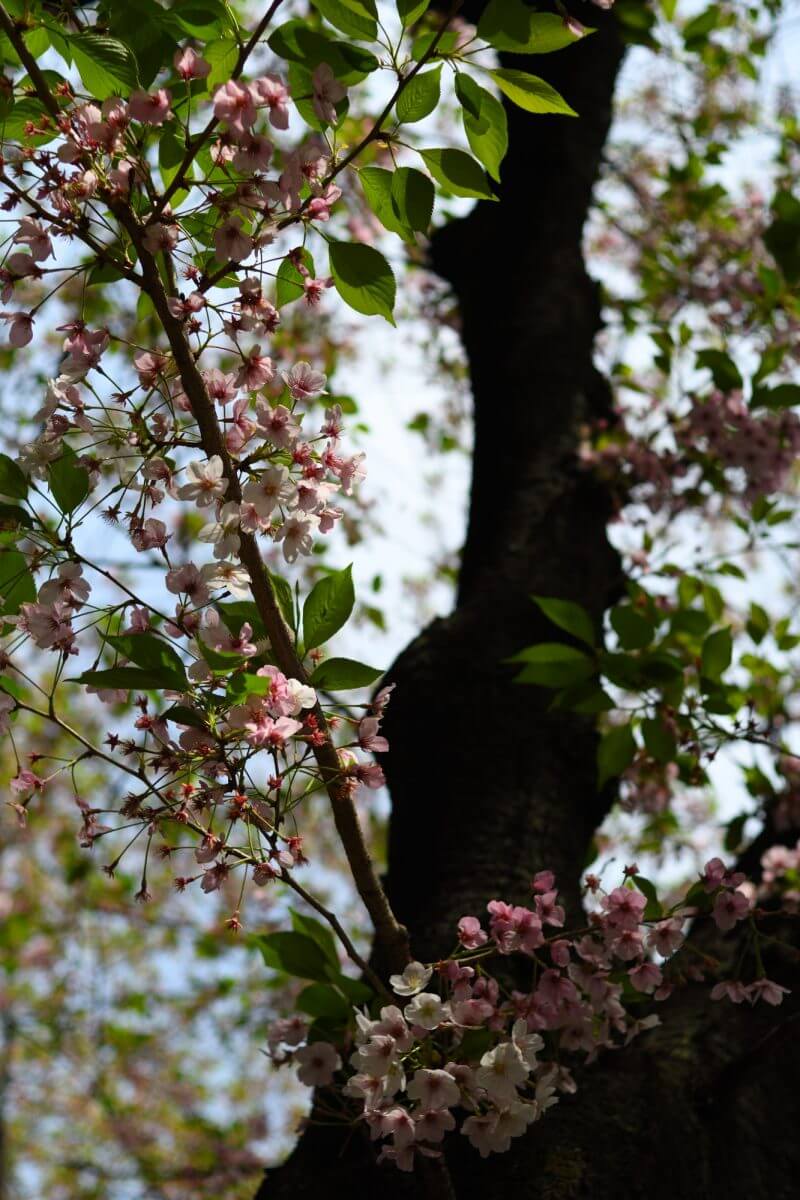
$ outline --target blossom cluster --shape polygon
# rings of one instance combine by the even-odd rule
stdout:
[[[533,899],[529,907],[490,900],[486,927],[476,915],[464,915],[457,924],[458,949],[449,959],[429,964],[414,962],[389,980],[399,1002],[380,1006],[377,1016],[356,1009],[354,1031],[339,1045],[307,1038],[308,1030],[301,1017],[278,1022],[270,1034],[270,1050],[276,1059],[293,1058],[301,1081],[311,1087],[333,1087],[356,1105],[354,1120],[364,1120],[373,1140],[381,1141],[380,1158],[412,1171],[416,1154],[436,1155],[443,1138],[458,1128],[482,1156],[503,1151],[565,1093],[577,1089],[570,1066],[578,1055],[590,1063],[600,1052],[617,1048],[660,1022],[648,1006],[669,996],[676,985],[705,978],[702,970],[680,953],[691,920],[708,911],[720,933],[727,933],[752,913],[744,876],[712,858],[684,900],[667,910],[651,911],[649,898],[639,887],[636,866],[626,868],[626,883],[606,893],[594,875],[585,881],[596,906],[584,928],[565,932],[566,915],[551,871],[538,872],[532,883]],[[787,989],[761,975],[748,984],[738,979],[719,980],[711,997],[780,1003]],[[487,970],[491,959],[500,964],[494,975]]]

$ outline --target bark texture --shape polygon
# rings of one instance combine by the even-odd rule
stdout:
[[[533,116],[509,106],[510,145],[499,203],[479,203],[469,216],[439,232],[432,245],[432,265],[452,286],[459,300],[474,397],[475,449],[469,518],[456,609],[432,624],[400,655],[389,675],[397,685],[385,722],[392,749],[385,762],[392,798],[387,887],[395,913],[408,926],[414,956],[428,960],[448,953],[459,916],[482,911],[493,896],[525,903],[534,871],[550,867],[574,910],[579,906],[579,880],[593,833],[611,799],[596,790],[594,720],[546,711],[552,694],[513,685],[504,659],[528,643],[562,637],[534,608],[531,594],[574,598],[599,617],[622,587],[618,560],[606,538],[610,499],[575,461],[580,426],[610,413],[610,388],[592,364],[593,342],[600,323],[598,293],[583,264],[581,235],[607,136],[623,49],[614,17],[589,4],[570,4],[575,15],[600,31],[568,52],[528,61],[509,56],[508,64],[545,76],[581,114],[579,119]],[[800,1024],[789,1007],[764,1014],[708,1003],[707,988],[689,987],[660,1009],[664,1026],[583,1072],[577,1096],[567,1097],[506,1154],[482,1160],[458,1134],[445,1145],[453,1192],[459,1200],[533,1200],[737,1197],[794,1197],[800,1187],[800,1141],[792,1081],[800,1067]],[[315,1127],[306,1132],[288,1163],[266,1177],[257,1200],[334,1195],[396,1197],[449,1194],[436,1182],[374,1166],[374,1153],[359,1135],[346,1142],[338,1129]],[[787,979],[791,964],[772,966],[772,976]]]

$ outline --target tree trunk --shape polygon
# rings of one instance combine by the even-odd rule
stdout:
[[[499,203],[479,203],[467,217],[443,228],[432,241],[432,264],[458,296],[474,397],[475,445],[470,510],[456,608],[448,618],[435,621],[399,656],[389,675],[396,686],[384,725],[392,747],[384,762],[392,797],[387,888],[397,915],[409,928],[414,955],[426,961],[449,953],[459,916],[482,913],[492,897],[525,904],[534,871],[550,868],[574,913],[580,906],[580,880],[592,837],[614,794],[597,795],[594,719],[547,711],[553,693],[515,685],[505,659],[527,644],[562,637],[534,607],[531,594],[578,600],[599,620],[621,589],[620,565],[605,535],[611,504],[600,484],[578,466],[576,451],[582,424],[611,415],[609,386],[592,365],[593,342],[600,323],[598,290],[586,273],[580,241],[608,130],[623,48],[614,17],[587,3],[569,9],[599,32],[568,51],[528,62],[509,59],[549,80],[580,114],[578,119],[531,115],[508,106],[510,142]],[[660,1008],[664,1026],[580,1072],[578,1094],[566,1097],[506,1153],[483,1159],[457,1134],[444,1145],[457,1200],[525,1200],[670,1198],[796,1196],[800,1155],[791,1068],[800,1069],[800,1029],[788,1009],[757,1013],[708,1002],[707,988],[689,986]],[[394,1198],[425,1195],[425,1179],[374,1166],[374,1151],[361,1136],[315,1125],[306,1132],[286,1165],[268,1174],[256,1200],[336,1195]],[[750,1053],[765,1038],[763,1054]]]

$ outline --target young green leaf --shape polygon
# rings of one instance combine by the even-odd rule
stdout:
[[[282,261],[277,271],[276,284],[276,306],[280,308],[289,303],[301,298],[305,294],[304,279],[294,262],[293,258],[287,255]],[[299,251],[302,262],[311,278],[315,278],[315,267],[313,258],[309,250],[303,247]]]
[[[404,123],[414,123],[429,115],[436,107],[439,102],[442,64],[429,70],[418,72],[401,91],[396,103],[396,113],[398,120]]]
[[[360,243],[333,241],[328,244],[331,274],[338,292],[350,307],[366,315],[381,315],[394,326],[393,312],[396,290],[395,278],[391,267],[383,255],[373,247]]]
[[[382,670],[345,658],[331,658],[321,663],[312,674],[310,681],[314,687],[328,691],[348,690],[368,686],[381,676]]]
[[[659,763],[668,763],[674,760],[677,750],[675,738],[673,734],[660,717],[643,719],[641,727],[645,747],[650,755]]]
[[[455,87],[457,96],[462,106],[462,121],[471,150],[495,180],[500,181],[500,167],[508,147],[508,135],[507,116],[504,106],[494,95],[476,83],[472,77],[461,72],[456,77]]]
[[[550,53],[572,45],[595,31],[585,26],[583,34],[579,34],[561,17],[555,14],[535,12],[520,0],[490,0],[483,13],[477,27],[478,36],[492,45],[495,49],[530,54]]]
[[[609,779],[620,775],[631,762],[636,752],[636,743],[630,726],[626,724],[612,728],[604,735],[599,745],[597,758],[598,766],[598,786],[602,787]]]
[[[292,925],[293,929],[309,937],[319,945],[326,957],[334,972],[338,974],[340,967],[336,941],[330,928],[315,918],[294,909],[290,909]]]
[[[434,187],[429,177],[414,168],[400,167],[393,173],[391,185],[391,202],[392,208],[399,221],[413,230],[424,233],[428,230],[432,215],[434,199]]]
[[[139,85],[136,57],[129,48],[115,39],[89,31],[69,36],[69,44],[74,60],[87,91],[98,100],[104,100],[115,95],[126,96]]]
[[[323,982],[329,981],[331,967],[327,955],[315,940],[303,933],[295,931],[280,931],[265,935],[256,935],[249,940],[260,949],[267,966],[277,969],[295,977]]]
[[[0,612],[7,614],[17,614],[23,603],[34,601],[36,597],[36,586],[25,556],[20,552],[7,546],[0,546]]]
[[[61,457],[49,465],[48,472],[48,483],[53,496],[62,513],[69,514],[73,512],[89,493],[89,476],[87,471],[77,463],[76,456],[72,448],[65,444]]]
[[[723,673],[730,665],[732,657],[732,634],[730,628],[724,628],[711,633],[704,641],[701,653],[701,672],[704,677],[712,681],[719,681]]]
[[[28,481],[25,475],[16,463],[8,456],[0,453],[0,495],[20,499],[26,499],[28,491]]]
[[[212,68],[207,81],[209,90],[214,90],[221,84],[230,79],[237,63],[239,50],[234,38],[227,36],[208,43],[203,50],[203,56]]]
[[[653,883],[648,879],[640,875],[635,875],[634,880],[637,887],[647,899],[647,903],[643,915],[645,920],[657,920],[661,918],[663,914],[663,909],[658,897],[657,891]]]
[[[539,77],[515,69],[501,68],[489,72],[503,93],[514,103],[527,111],[542,114],[550,113],[574,116],[578,115],[555,89]]]
[[[29,513],[21,507],[0,501],[0,531],[4,532],[15,529],[32,528],[34,524]]]
[[[108,636],[106,642],[121,655],[140,667],[168,674],[172,680],[171,687],[181,690],[187,686],[185,667],[178,653],[163,639],[153,634],[141,633],[129,635]]]
[[[398,14],[405,27],[411,26],[426,12],[430,4],[430,0],[397,0],[397,8]]]
[[[377,37],[377,23],[374,16],[369,16],[364,10],[360,11],[355,7],[351,7],[340,0],[312,0],[313,4],[327,21],[349,37],[371,41],[375,41]]]
[[[573,602],[562,599],[534,596],[533,600],[546,617],[556,625],[583,641],[590,646],[595,646],[595,631],[591,617],[583,607]]]
[[[457,196],[472,197],[492,200],[496,199],[484,172],[476,161],[462,150],[443,148],[420,150],[421,155],[434,179],[449,192]]]
[[[697,368],[705,368],[710,369],[715,386],[724,391],[728,391],[743,388],[744,384],[740,371],[729,355],[723,351],[712,349],[700,350],[696,357]]]
[[[156,669],[146,669],[133,666],[124,666],[92,671],[86,671],[76,680],[81,684],[99,689],[123,689],[132,691],[173,689],[175,685],[175,678],[171,671]]]
[[[626,650],[642,649],[653,641],[654,631],[652,624],[648,621],[630,605],[621,605],[613,608],[610,614],[610,623],[620,641],[620,645]]]
[[[198,39],[212,39],[230,31],[235,32],[238,26],[232,10],[226,0],[174,0],[167,14],[168,19],[175,29],[179,36],[187,34]]]
[[[308,26],[307,22],[293,19],[280,26],[268,39],[269,48],[279,57],[298,63],[310,71],[323,62],[330,65],[338,81],[346,86],[359,82],[379,66],[378,60],[374,55],[358,46],[334,40]]]
[[[356,601],[352,579],[352,565],[342,570],[334,572],[318,581],[306,599],[303,610],[303,639],[306,652],[325,643],[347,622]]]
[[[542,643],[527,648],[514,655],[510,661],[525,663],[524,667],[515,678],[515,682],[535,684],[556,688],[562,688],[589,678],[596,670],[594,660],[578,649],[561,643]]]
[[[378,167],[370,166],[364,168],[358,173],[367,202],[373,212],[387,229],[397,233],[407,241],[414,241],[413,230],[405,223],[399,219],[392,202],[392,187],[394,172]]]
[[[185,705],[174,705],[163,714],[163,718],[177,724],[205,730],[207,729],[207,724],[203,717],[202,713]]]
[[[311,983],[301,992],[296,1001],[296,1007],[299,1011],[307,1014],[315,1018],[325,1017],[341,1024],[346,1024],[352,1013],[352,1008],[350,1003],[347,999],[333,984]]]

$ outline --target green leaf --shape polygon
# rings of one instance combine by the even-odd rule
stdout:
[[[723,673],[730,665],[732,658],[732,633],[730,627],[715,631],[704,640],[701,653],[701,673],[707,679],[713,681],[719,681]]]
[[[334,41],[318,31],[310,29],[307,22],[299,20],[290,20],[275,30],[268,40],[268,44],[274,53],[282,58],[298,63],[311,71],[322,62],[327,62],[331,67],[338,82],[346,86],[359,82],[379,67],[378,59],[368,51],[345,42]]]
[[[683,35],[687,48],[698,49],[698,44],[707,40],[707,35],[716,27],[721,15],[720,10],[717,4],[713,4],[692,19],[684,26]]]
[[[584,35],[576,35],[562,18],[554,14],[532,12],[521,0],[490,0],[483,13],[477,27],[478,36],[492,45],[495,49],[537,54],[553,52],[572,45],[595,30],[586,27]]]
[[[610,615],[610,622],[624,650],[643,649],[652,642],[654,634],[653,625],[630,605],[622,605],[612,609]]]
[[[596,670],[595,661],[578,649],[561,643],[542,643],[527,648],[514,655],[510,661],[525,663],[524,667],[515,678],[515,682],[536,684],[556,688],[562,688],[589,678]]]
[[[394,325],[393,311],[396,291],[395,277],[388,262],[382,254],[373,247],[360,243],[330,241],[329,246],[330,270],[337,290],[347,304],[355,310],[366,315],[382,315],[390,324]]]
[[[583,607],[573,602],[562,599],[535,596],[531,598],[548,619],[560,628],[572,634],[590,646],[595,646],[595,631],[591,617]]]
[[[50,47],[50,39],[47,30],[40,26],[31,29],[23,34],[23,39],[28,49],[35,59],[39,59]]]
[[[433,177],[449,192],[457,196],[481,198],[492,200],[496,199],[484,172],[474,158],[459,149],[436,149],[420,150],[421,155]]]
[[[758,387],[753,390],[750,407],[765,407],[771,409],[791,408],[800,405],[800,385],[785,383],[770,387]]]
[[[367,202],[374,213],[385,227],[392,232],[397,233],[407,241],[414,241],[414,234],[410,227],[399,220],[392,203],[392,185],[394,172],[383,168],[370,166],[364,168],[358,173]]]
[[[417,22],[430,6],[430,0],[397,0],[397,8],[398,14],[405,27],[407,27]]]
[[[280,931],[266,935],[255,935],[249,940],[261,950],[266,965],[295,977],[329,983],[330,964],[327,955],[315,940],[303,933],[295,931]]]
[[[106,0],[109,16],[109,29],[115,38],[130,48],[136,58],[141,86],[147,88],[172,55],[176,47],[176,26],[170,22],[170,15],[154,0],[138,0],[132,5],[129,0]],[[183,31],[178,31],[181,39]]]
[[[325,643],[346,623],[354,607],[355,597],[352,579],[352,565],[344,569],[327,575],[316,584],[306,599],[303,610],[303,631],[304,647],[306,652]]]
[[[616,705],[604,690],[600,687],[595,679],[589,679],[572,684],[559,692],[554,698],[550,707],[554,709],[562,709],[580,713],[594,714],[612,710]]]
[[[184,705],[174,705],[163,714],[163,718],[178,724],[187,726],[206,731],[208,727],[202,713],[197,710]]]
[[[183,690],[187,685],[185,667],[179,655],[166,641],[154,634],[141,633],[106,637],[107,643],[120,654],[138,666],[150,670],[154,670],[172,679],[170,686],[177,690]]]
[[[429,70],[418,72],[403,89],[396,103],[396,113],[398,120],[404,123],[413,123],[423,119],[431,113],[439,103],[442,65],[441,64]]]
[[[202,55],[211,66],[211,71],[207,79],[209,91],[214,89],[231,78],[238,61],[239,50],[236,40],[231,37],[223,37],[208,43],[202,50]]]
[[[784,189],[776,194],[773,203],[774,220],[763,236],[764,241],[786,279],[792,284],[800,278],[800,201]]]
[[[539,77],[515,69],[501,68],[488,72],[501,90],[511,101],[527,111],[541,114],[550,113],[574,116],[578,115],[555,89]]]
[[[291,585],[286,579],[276,572],[268,571],[269,579],[275,593],[280,610],[288,626],[294,631],[296,620],[294,597]]]
[[[643,719],[641,726],[644,743],[649,754],[659,763],[668,763],[674,761],[677,751],[675,737],[659,717]]]
[[[434,186],[429,177],[421,172],[412,168],[400,167],[393,173],[391,184],[391,202],[392,208],[399,221],[413,230],[424,233],[428,230],[431,221],[434,199]]]
[[[352,1005],[363,1005],[371,1001],[374,995],[373,991],[365,984],[360,981],[341,974],[336,981],[337,985],[345,994],[350,1001]]]
[[[270,690],[271,680],[265,676],[246,672],[234,672],[227,681],[226,694],[240,703],[243,698],[252,695],[264,695]]]
[[[340,970],[339,956],[335,939],[330,928],[315,918],[294,909],[290,909],[292,925],[294,930],[303,934],[315,941],[323,952],[334,972],[338,974]]]
[[[471,150],[485,167],[493,179],[500,181],[500,166],[508,148],[507,114],[502,103],[487,90],[479,86],[469,75],[458,73],[455,82],[456,95],[462,106],[462,121]]]
[[[62,456],[49,465],[48,472],[48,482],[50,490],[61,512],[65,514],[71,514],[88,495],[90,482],[88,472],[77,463],[75,452],[65,442]]]
[[[340,1024],[347,1024],[352,1014],[352,1005],[333,984],[313,983],[303,989],[296,1001],[296,1009],[315,1018],[325,1017]]]
[[[647,903],[643,915],[645,920],[657,920],[661,918],[663,914],[663,909],[658,897],[657,890],[651,881],[645,877],[638,875],[634,877],[634,881],[638,889],[644,894],[647,899]]]
[[[19,506],[6,503],[0,501],[0,531],[5,532],[14,529],[28,528],[29,529],[33,527],[33,522],[29,513]]]
[[[312,674],[310,681],[314,687],[328,691],[348,690],[368,686],[381,676],[382,670],[345,658],[332,658],[320,664]]]
[[[749,616],[746,625],[746,630],[748,634],[755,643],[759,644],[769,631],[770,625],[770,619],[769,615],[763,607],[755,602],[751,602]]]
[[[346,5],[339,0],[312,0],[313,4],[327,21],[348,36],[373,41],[377,39],[377,23],[374,18]]]
[[[599,745],[597,757],[598,769],[598,786],[602,787],[609,779],[619,776],[630,764],[636,752],[636,743],[630,725],[626,724],[612,728],[604,735]]]
[[[212,39],[227,31],[235,31],[237,27],[236,19],[229,5],[223,0],[174,0],[167,14],[169,22],[181,33],[200,39]]]
[[[425,32],[416,37],[411,48],[411,57],[415,62],[419,62],[424,58],[428,61],[437,58],[449,58],[458,49],[459,35],[455,30],[448,31],[443,34],[436,30]],[[436,46],[429,59],[427,57],[435,40]]]
[[[266,632],[257,606],[254,601],[238,600],[225,603],[218,603],[216,606],[227,628],[237,637],[240,633],[242,626],[245,622],[249,623],[253,632],[254,639],[266,639]]]
[[[0,612],[12,615],[18,613],[22,604],[36,600],[36,587],[26,559],[21,552],[6,546],[0,546],[0,598],[2,602]]]
[[[292,259],[288,256],[282,260],[278,270],[276,280],[276,304],[278,308],[301,298],[305,293],[303,277]],[[315,267],[312,255],[306,248],[300,248],[300,256],[303,264],[311,277],[315,279]]]
[[[19,499],[26,499],[28,492],[28,481],[26,476],[15,462],[5,454],[0,454],[0,494]]]
[[[175,686],[174,676],[171,671],[141,669],[137,667],[124,666],[85,672],[76,680],[82,684],[100,689],[153,690],[174,690]]]
[[[173,127],[167,127],[161,134],[158,147],[159,167],[163,183],[167,187],[177,174],[185,153],[185,145],[183,139]],[[186,174],[191,175],[191,167]]]
[[[113,38],[87,31],[69,37],[69,45],[82,80],[89,93],[100,101],[116,95],[126,96],[139,85],[136,57],[127,46]]]
[[[739,814],[727,823],[724,841],[724,849],[730,853],[735,853],[740,849],[744,833],[744,828],[749,817],[747,811]]]
[[[711,371],[714,384],[721,390],[725,392],[737,389],[742,389],[744,385],[742,377],[736,365],[727,353],[714,349],[706,349],[699,352],[696,357],[697,368],[706,368]]]
[[[59,134],[53,120],[38,100],[26,97],[14,102],[13,109],[0,118],[0,129],[3,142],[22,142],[26,145],[40,146],[52,140]],[[42,134],[30,134],[27,127],[32,124],[38,127],[45,126],[46,132]]]

